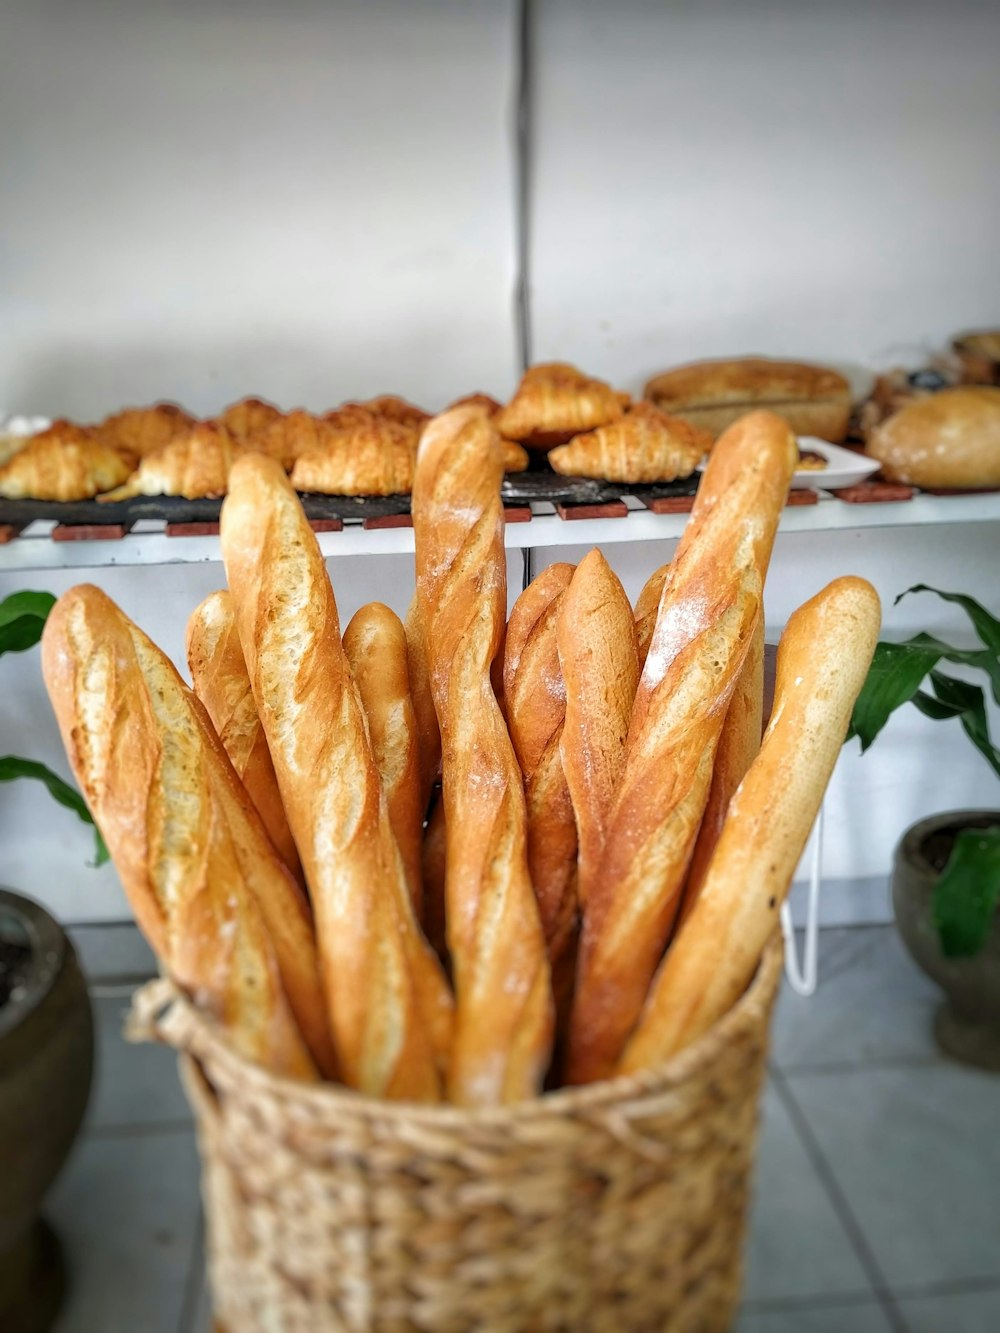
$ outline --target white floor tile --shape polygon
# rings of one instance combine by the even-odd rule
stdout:
[[[868,1294],[870,1289],[863,1269],[784,1108],[777,1096],[769,1089],[764,1102],[764,1119],[756,1175],[744,1296],[748,1300],[775,1300],[846,1294]]]
[[[789,1083],[890,1287],[1000,1277],[1000,1188],[1000,1078],[943,1063],[927,1066],[789,1075]]]
[[[910,1333],[993,1333],[1000,1328],[1000,1287],[990,1290],[972,1291],[927,1297],[902,1299],[899,1304]]]
[[[87,1140],[81,1144],[51,1196],[46,1213],[64,1243],[70,1270],[70,1296],[55,1333],[176,1333],[181,1315],[198,1213],[198,1164],[193,1135],[183,1133]]]

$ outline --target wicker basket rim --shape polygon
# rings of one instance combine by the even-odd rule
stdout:
[[[578,1087],[563,1087],[514,1104],[486,1107],[468,1107],[377,1099],[336,1083],[309,1084],[272,1073],[234,1052],[217,1027],[169,979],[161,978],[136,991],[136,1002],[159,1012],[180,1013],[185,1039],[172,1043],[201,1060],[208,1059],[228,1067],[244,1087],[252,1086],[272,1096],[331,1112],[420,1124],[437,1131],[476,1125],[495,1128],[545,1116],[577,1115],[613,1104],[618,1107],[654,1094],[659,1096],[694,1079],[743,1025],[754,1024],[759,1011],[767,1006],[783,965],[784,947],[780,932],[775,930],[751,982],[738,1002],[704,1035],[659,1066]],[[164,1039],[162,1025],[137,1017],[134,1007],[131,1026],[133,1039]]]

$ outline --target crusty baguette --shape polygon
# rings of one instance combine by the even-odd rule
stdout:
[[[635,616],[637,636],[638,665],[640,673],[644,667],[655,626],[663,586],[670,566],[668,562],[654,571],[641,590],[635,606]]]
[[[230,596],[226,589],[212,593],[194,610],[187,624],[186,649],[194,690],[206,709],[219,738],[255,806],[278,853],[299,882],[303,882],[300,860],[286,817],[267,741],[259,718],[243,656]]]
[[[779,644],[774,710],[759,752],[733,798],[698,900],[662,964],[639,1024],[625,1051],[620,1069],[629,1072],[658,1063],[699,1037],[730,1009],[748,985],[763,949],[775,928],[779,910],[817,814],[873,654],[880,623],[879,599],[871,585],[858,577],[839,578],[792,615]]]
[[[566,693],[556,645],[556,627],[563,598],[572,578],[575,566],[558,562],[548,567],[520,594],[511,612],[504,648],[503,699],[511,740],[523,775],[527,815],[527,849],[529,869],[551,963],[560,957],[573,935],[576,918],[577,835],[573,807],[560,756],[560,742],[566,710]]]
[[[527,868],[525,804],[520,771],[492,685],[490,670],[501,643],[506,616],[506,568],[501,497],[502,455],[497,429],[473,406],[442,413],[425,427],[419,449],[412,504],[416,549],[417,590],[429,657],[431,685],[442,737],[442,768],[447,844],[446,886],[449,948],[456,987],[456,1031],[449,1077],[449,1097],[460,1104],[489,1104],[519,1100],[538,1092],[549,1056],[552,1032],[552,1002],[544,939]]]
[[[247,666],[290,823],[310,887],[331,1024],[344,1079],[348,1085],[377,1096],[434,1101],[440,1093],[438,1068],[446,1055],[450,1025],[449,994],[435,957],[416,927],[400,857],[367,734],[363,707],[342,646],[337,608],[324,561],[311,528],[279,462],[254,453],[235,466],[221,519],[222,552]]]
[[[168,972],[223,1024],[236,1050],[278,1072],[315,1079],[316,1065],[331,1073],[333,1058],[320,984],[314,936],[307,903],[274,850],[203,709],[166,658],[99,589],[84,584],[65,593],[51,613],[43,638],[43,673],[72,767],[108,846],[139,925]]]
[[[762,613],[757,619],[750,647],[728,707],[718,743],[710,788],[683,892],[677,922],[678,929],[696,901],[724,822],[729,803],[759,750],[763,726],[764,663],[764,623]]]
[[[585,908],[576,993],[571,1021],[567,1076],[570,1082],[588,1082],[612,1073],[638,1016],[676,914],[679,895],[708,794],[719,733],[759,615],[764,576],[796,458],[796,443],[784,421],[769,412],[754,412],[730,428],[717,443],[702,478],[694,510],[664,582],[656,627],[636,696],[630,726],[624,774],[608,824],[604,853]]]
[[[560,753],[575,815],[579,845],[578,895],[585,911],[591,896],[603,853],[607,823],[623,771],[627,733],[638,680],[636,629],[632,609],[620,582],[599,550],[595,548],[580,562],[563,599],[557,625],[558,654],[566,691],[565,723],[560,740]]]
[[[440,775],[441,759],[441,739],[430,681],[430,669],[424,632],[420,619],[418,599],[415,592],[403,624],[406,638],[408,676],[418,736],[418,752],[422,800],[425,813],[428,809],[432,790]]]
[[[389,607],[377,602],[361,606],[344,631],[343,644],[367,718],[371,745],[387,802],[389,820],[401,854],[415,915],[419,921],[422,909],[421,845],[426,804],[421,793],[417,730],[408,677],[406,635],[401,621]]]

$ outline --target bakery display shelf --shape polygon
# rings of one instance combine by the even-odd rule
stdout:
[[[217,562],[222,558],[217,535],[168,536],[162,521],[138,520],[129,532],[118,540],[52,541],[52,523],[34,522],[0,549],[0,572],[51,569]],[[797,503],[786,508],[779,531],[789,533],[1000,522],[1000,492],[945,496],[917,494],[905,503],[846,503],[821,492],[816,503]],[[687,521],[687,513],[656,513],[631,494],[619,502],[618,517],[589,517],[572,522],[560,517],[552,503],[540,501],[515,507],[520,519],[507,523],[506,545],[513,549],[677,540]],[[413,527],[366,527],[360,522],[344,522],[340,531],[319,531],[318,540],[327,558],[413,554]],[[524,521],[523,509],[530,508],[530,521]]]

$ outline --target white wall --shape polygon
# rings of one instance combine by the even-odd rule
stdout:
[[[516,376],[513,94],[517,82],[514,0],[413,0],[147,3],[4,0],[0,31],[0,408],[94,417],[128,402],[170,396],[206,413],[246,391],[314,407],[391,387],[433,407],[471,387],[507,394]],[[531,28],[534,99],[529,260],[533,355],[567,357],[630,386],[678,359],[753,350],[853,361],[891,359],[898,344],[938,346],[957,328],[1000,320],[997,259],[1000,6],[968,0],[822,4],[536,0]],[[897,720],[864,761],[844,755],[829,797],[828,873],[879,874],[902,827],[918,814],[948,805],[997,803],[996,784],[962,738],[915,715]],[[997,526],[779,537],[767,612],[774,636],[788,611],[838,572],[866,572],[887,598],[919,578],[976,593],[996,606]],[[120,914],[123,903],[112,873],[87,871],[88,833],[26,783],[0,790],[0,878],[37,894],[72,919]],[[102,571],[98,580],[175,656],[188,609],[222,578],[218,566]],[[33,654],[0,662],[0,753],[19,750],[64,767]],[[412,577],[404,559],[332,565],[344,619],[371,595],[405,606]],[[956,628],[960,622],[929,602],[888,612],[888,632]],[[608,548],[632,592],[670,548]],[[74,577],[5,575],[0,547],[0,596],[27,584],[61,590]]]

